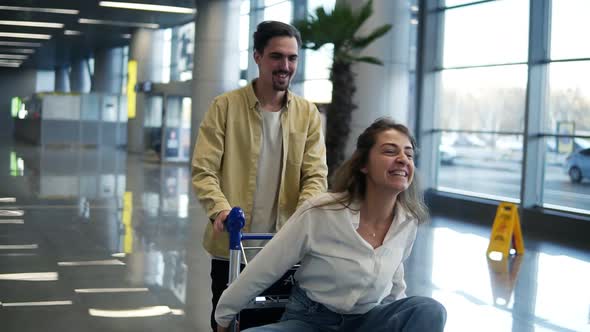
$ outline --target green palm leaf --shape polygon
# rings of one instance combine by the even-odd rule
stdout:
[[[386,34],[392,27],[392,25],[391,24],[387,24],[378,28],[368,35],[369,36],[364,37],[354,38],[352,41],[351,45],[353,49],[363,49],[373,42],[374,41],[379,38]]]

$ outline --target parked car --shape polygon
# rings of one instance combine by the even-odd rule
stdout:
[[[566,159],[566,169],[570,178],[572,182],[577,183],[581,182],[584,177],[590,178],[590,148],[585,148],[572,153]]]
[[[443,145],[441,144],[439,149],[440,153],[440,163],[443,165],[452,165],[457,157],[457,153],[455,149],[452,147],[447,145]]]

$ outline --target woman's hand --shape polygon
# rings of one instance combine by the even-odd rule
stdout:
[[[229,332],[229,327],[223,327],[219,325],[217,325],[217,332]],[[240,331],[239,326],[239,322],[236,321],[236,331],[238,332]]]

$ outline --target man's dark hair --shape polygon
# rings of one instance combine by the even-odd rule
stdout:
[[[296,28],[291,25],[282,22],[276,21],[264,21],[259,23],[256,30],[253,35],[254,43],[254,50],[261,54],[262,54],[270,39],[276,37],[280,37],[284,36],[289,37],[293,37],[297,40],[298,47],[301,47],[301,37],[300,33]]]

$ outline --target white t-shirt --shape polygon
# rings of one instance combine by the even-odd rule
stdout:
[[[296,263],[302,262],[294,277],[311,300],[321,303],[334,312],[345,314],[364,314],[380,303],[387,303],[405,297],[405,285],[403,262],[409,255],[416,236],[417,223],[414,219],[408,218],[407,213],[398,205],[391,225],[381,246],[375,249],[357,233],[360,215],[357,204],[353,204],[350,208],[343,208],[340,204],[318,208],[314,207],[333,200],[336,194],[326,193],[317,196],[304,203],[250,264],[248,264],[240,276],[222,295],[217,306],[215,316],[217,323],[221,326],[228,326],[234,316],[262,291],[271,285]]]
[[[260,110],[262,117],[262,138],[261,147],[257,171],[257,181],[249,233],[275,233],[278,213],[277,207],[278,195],[280,184],[282,156],[282,131],[280,119],[282,111],[276,112],[269,112]],[[260,241],[250,240],[243,243],[244,247],[260,247],[265,245],[267,241]],[[247,250],[246,255],[249,262],[255,256],[258,250]]]

